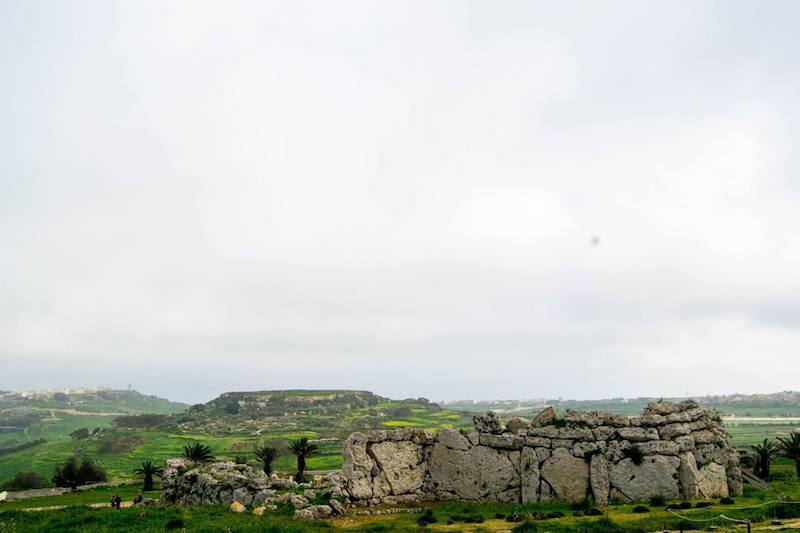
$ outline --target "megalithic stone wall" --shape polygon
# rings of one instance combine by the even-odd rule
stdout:
[[[738,456],[716,412],[701,408],[693,400],[679,403],[659,402],[647,405],[642,416],[631,417],[603,412],[567,412],[562,419],[556,419],[552,408],[539,413],[532,423],[518,418],[507,421],[505,427],[492,415],[474,417],[475,429],[468,432],[446,429],[438,433],[410,428],[351,434],[343,448],[345,491],[355,503],[368,504],[445,500],[528,502],[559,500],[575,501],[590,497],[602,506],[611,500],[640,501],[656,496],[672,499],[712,498],[741,495],[742,480]]]

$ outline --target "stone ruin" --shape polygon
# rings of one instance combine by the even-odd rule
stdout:
[[[693,400],[679,403],[658,402],[647,405],[642,416],[630,417],[613,413],[568,411],[560,420],[552,408],[545,409],[531,421],[513,417],[503,425],[495,415],[475,416],[473,431],[446,429],[440,432],[408,428],[351,434],[343,446],[343,471],[315,477],[312,483],[299,485],[290,479],[268,476],[251,466],[225,462],[197,466],[183,459],[168,459],[162,478],[161,502],[180,505],[225,504],[241,512],[249,505],[257,515],[284,502],[292,505],[298,518],[324,518],[345,513],[345,505],[406,504],[440,500],[519,502],[576,501],[592,497],[600,506],[615,501],[641,501],[657,495],[667,499],[715,498],[742,494],[742,478],[738,456],[716,412],[701,408]]]
[[[342,489],[344,482],[339,473],[314,476],[312,483],[299,484],[290,478],[281,478],[274,474],[268,477],[260,470],[254,470],[251,466],[229,462],[221,462],[198,465],[181,458],[168,459],[161,478],[161,503],[185,505],[206,505],[219,504],[230,505],[231,511],[242,512],[251,505],[255,514],[262,514],[268,509],[276,509],[279,503],[286,502],[294,508],[296,517],[307,519],[327,518],[346,513],[342,502],[348,499]],[[295,492],[297,488],[302,489],[302,495]]]
[[[352,502],[359,505],[416,503],[420,501],[449,500],[517,502],[576,501],[591,497],[601,506],[613,501],[643,501],[655,496],[671,499],[712,498],[741,495],[742,479],[738,456],[716,412],[699,407],[693,400],[678,403],[658,402],[649,404],[641,416],[630,417],[606,412],[568,412],[559,420],[552,408],[545,409],[530,422],[519,418],[508,420],[504,426],[493,414],[473,417],[475,428],[470,431],[444,430],[438,433],[414,429],[380,430],[350,435],[343,447],[343,489]]]

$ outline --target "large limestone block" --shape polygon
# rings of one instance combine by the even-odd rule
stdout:
[[[537,414],[533,419],[532,424],[535,427],[539,427],[548,426],[554,423],[557,417],[555,409],[551,406],[544,409]]]
[[[659,439],[659,435],[658,430],[654,428],[634,427],[629,427],[627,428],[621,428],[617,429],[617,434],[623,439],[634,442],[643,442],[657,440]]]
[[[675,498],[679,496],[677,478],[680,461],[677,457],[656,455],[645,457],[641,465],[635,465],[630,458],[624,459],[612,467],[610,471],[610,481],[612,486],[630,500],[635,501],[645,500],[653,496],[659,495],[668,498]]]
[[[539,498],[539,488],[540,480],[539,461],[534,448],[526,447],[521,450],[520,461],[521,495],[521,503],[537,502]]]
[[[372,460],[367,452],[367,436],[361,433],[352,433],[343,444],[343,459],[342,472],[348,481],[347,484],[348,491],[353,498],[358,499],[368,499],[372,497],[372,484],[370,479],[373,466]]]
[[[437,439],[438,443],[448,448],[465,451],[471,447],[470,441],[458,431],[451,428],[444,428],[438,435]]]
[[[693,453],[688,452],[680,454],[679,479],[683,499],[695,499],[699,496],[698,487],[698,470],[695,457]]]
[[[593,497],[599,505],[607,505],[609,501],[610,484],[608,463],[605,457],[601,454],[595,454],[591,457],[590,470],[590,480]]]
[[[589,484],[589,466],[584,459],[572,456],[567,448],[556,448],[550,458],[545,461],[541,469],[541,476],[550,487],[555,499],[576,501],[586,498]]]
[[[532,427],[532,424],[528,421],[524,419],[517,417],[511,417],[505,422],[506,430],[512,433],[517,433],[521,431],[526,431]]]
[[[518,498],[520,477],[506,452],[483,446],[475,446],[466,451],[449,449],[439,444],[434,444],[428,463],[431,481],[437,494],[467,500],[487,500],[508,499],[506,493],[511,489],[515,490]]]
[[[699,495],[704,498],[714,498],[725,497],[729,496],[726,469],[721,465],[713,462],[701,468],[700,468],[697,475]]]
[[[393,495],[398,495],[412,493],[419,490],[422,486],[426,471],[424,463],[424,459],[421,446],[409,441],[392,442],[388,441],[371,445],[371,454],[378,466],[385,474]]]

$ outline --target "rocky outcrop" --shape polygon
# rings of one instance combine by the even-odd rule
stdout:
[[[161,503],[185,505],[227,505],[232,512],[244,512],[248,506],[254,506],[253,512],[259,514],[281,502],[289,502],[296,510],[297,517],[306,518],[318,518],[345,513],[344,507],[337,499],[346,500],[350,493],[344,493],[345,478],[339,473],[323,476],[314,476],[313,490],[309,484],[302,485],[288,478],[269,477],[247,465],[236,464],[232,462],[222,462],[203,465],[196,465],[183,459],[168,459],[161,480]],[[326,505],[311,505],[309,501],[321,498],[330,502]],[[293,489],[305,488],[304,495],[294,494]],[[414,486],[408,486],[403,490],[412,490]]]
[[[550,407],[529,422],[518,418],[509,419],[505,427],[496,415],[474,416],[474,431],[443,430],[439,433],[410,429],[352,434],[344,444],[344,491],[355,504],[402,503],[436,500],[527,502],[592,498],[604,505],[614,498],[631,501],[645,500],[653,496],[672,498],[716,497],[741,494],[741,475],[738,459],[716,413],[699,407],[694,401],[677,403],[658,402],[648,405],[642,416],[630,417],[611,413],[567,411],[561,420]]]

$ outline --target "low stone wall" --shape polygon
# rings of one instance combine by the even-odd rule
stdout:
[[[648,405],[642,416],[632,417],[602,412],[568,412],[559,420],[551,408],[542,412],[531,422],[517,418],[507,421],[505,427],[492,415],[474,417],[475,429],[466,433],[445,428],[441,433],[410,429],[391,430],[352,434],[343,446],[344,489],[352,501],[359,504],[393,504],[435,500],[526,502],[561,500],[575,501],[590,497],[602,505],[612,500],[639,501],[658,495],[668,499],[713,498],[741,494],[742,482],[738,456],[716,413],[702,408],[691,400],[679,403],[659,402]]]

